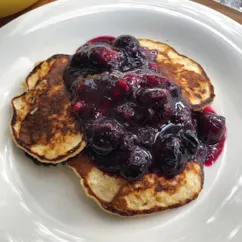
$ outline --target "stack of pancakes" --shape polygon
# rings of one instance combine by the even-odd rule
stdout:
[[[27,154],[40,163],[47,164],[54,164],[66,162],[79,178],[86,195],[94,199],[103,209],[112,213],[127,216],[147,214],[175,207],[181,206],[195,199],[199,194],[203,186],[203,165],[199,162],[189,161],[182,173],[169,180],[156,174],[149,173],[139,180],[130,182],[120,177],[114,176],[102,171],[94,165],[90,158],[86,153],[81,151],[85,148],[86,144],[77,119],[71,108],[70,95],[64,84],[63,75],[66,66],[70,56],[61,54],[52,56],[52,57],[38,64],[28,76],[25,82],[25,92],[12,99],[13,116],[10,124],[12,137],[17,146],[25,151]],[[192,60],[178,53],[168,45],[150,40],[144,39],[139,39],[141,46],[158,50],[158,62],[162,73],[182,88],[183,95],[195,110],[200,110],[212,102],[215,96],[213,87],[208,77],[200,65]]]

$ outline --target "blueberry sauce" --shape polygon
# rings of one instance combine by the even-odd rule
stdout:
[[[208,153],[205,163],[204,161],[205,166],[212,166],[216,161],[222,152],[223,150],[226,138],[226,134],[225,133],[221,141],[217,144],[216,145],[212,145],[208,146]]]
[[[222,136],[219,142],[213,145],[208,145],[207,148],[207,156],[205,162],[204,161],[205,166],[210,166],[214,164],[222,152],[225,144],[226,136],[226,128],[224,128],[224,131]],[[204,107],[204,111],[203,109],[202,112],[206,112],[214,114],[216,114],[215,110],[209,106],[205,108]]]
[[[128,180],[136,180],[149,172],[157,172],[168,178],[172,178],[183,170],[187,162],[191,160],[204,163],[208,165],[213,164],[222,151],[225,138],[225,118],[216,114],[209,109],[201,111],[194,111],[190,105],[183,99],[180,87],[163,75],[159,70],[157,60],[157,50],[150,50],[140,46],[137,39],[127,34],[116,38],[109,36],[102,36],[90,40],[80,47],[75,54],[71,57],[64,74],[65,85],[72,95],[73,110],[77,115],[88,145],[86,149],[93,159],[95,165],[107,172],[119,175]]]

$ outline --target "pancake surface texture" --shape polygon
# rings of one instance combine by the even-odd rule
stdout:
[[[11,130],[13,139],[17,145],[31,156],[41,162],[46,163],[60,163],[77,154],[84,148],[86,144],[75,117],[71,111],[70,95],[65,86],[62,75],[69,58],[69,55],[55,55],[37,65],[27,78],[25,84],[27,90],[22,94],[16,97],[12,100],[13,114],[11,122]]]
[[[123,216],[143,215],[181,206],[197,198],[203,186],[203,168],[201,163],[193,162],[192,161],[188,162],[183,172],[173,178],[168,180],[163,177],[156,174],[147,174],[138,181],[133,182],[129,182],[120,177],[108,175],[95,166],[90,159],[90,157],[84,152],[69,160],[68,164],[80,179],[80,182],[87,196],[91,197],[93,199],[105,210],[109,212]]]
[[[158,54],[157,61],[159,64],[160,71],[171,80],[173,80],[176,84],[182,88],[182,94],[187,100],[193,108],[193,109],[200,110],[211,103],[215,97],[213,85],[211,83],[208,77],[202,67],[197,63],[191,59],[178,53],[175,49],[166,44],[147,39],[139,39],[140,45],[149,49],[154,49],[158,50]]]

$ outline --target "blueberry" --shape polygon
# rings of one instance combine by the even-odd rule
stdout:
[[[120,170],[120,175],[129,180],[136,180],[140,178],[147,172],[148,168],[151,163],[151,155],[148,150],[143,149],[138,146],[135,146],[129,154],[129,156],[127,160],[122,166]]]
[[[225,118],[221,116],[211,113],[200,112],[197,116],[197,127],[198,137],[205,143],[211,145],[218,143],[221,141],[225,133]]]
[[[125,120],[132,120],[135,115],[135,110],[137,106],[135,103],[131,102],[127,102],[121,105],[116,108],[116,114],[121,117]]]
[[[191,123],[192,121],[191,110],[189,106],[182,102],[178,102],[177,104],[176,102],[174,114],[172,118],[172,121],[177,124],[183,124],[189,122]]]
[[[85,67],[89,65],[88,53],[89,49],[89,45],[83,45],[79,50],[79,51],[72,56],[71,61],[71,67],[77,68],[81,68]]]
[[[125,50],[133,52],[137,51],[139,47],[140,46],[138,41],[135,37],[128,35],[122,35],[118,37],[117,37],[113,44],[114,47],[125,49]]]
[[[98,120],[90,125],[86,125],[86,138],[88,142],[91,147],[96,153],[104,155],[109,153],[117,148],[120,142],[120,140],[124,133],[123,127],[116,121],[103,118],[103,119]]]
[[[104,95],[108,95],[113,87],[115,87],[117,79],[117,77],[108,73],[105,73],[105,72],[100,75],[95,75],[95,82],[97,91],[99,94],[99,95],[101,94],[102,98]],[[89,95],[88,99],[92,98]],[[97,95],[94,95],[94,99],[96,96]]]
[[[194,161],[199,162],[205,163],[204,162],[206,161],[208,154],[207,146],[203,144],[200,143],[199,147],[198,148],[197,152],[194,158]]]
[[[145,108],[137,106],[135,103],[131,102],[127,102],[123,104],[118,106],[116,109],[116,115],[123,120],[134,123],[142,124],[146,121],[147,115],[146,115],[147,113]]]
[[[95,164],[102,169],[106,171],[113,172],[119,172],[120,168],[127,159],[128,157],[128,152],[126,151],[122,151],[118,149],[113,151],[108,154],[102,155],[103,154],[98,154],[94,151],[92,149],[88,148],[87,150],[92,157]]]
[[[105,69],[109,70],[112,66],[113,67],[117,65],[117,61],[119,58],[119,53],[105,45],[94,45],[91,43],[82,46],[76,54],[74,54],[71,60],[71,66],[72,68],[83,69],[88,72],[92,71],[93,72],[101,72],[99,71]]]
[[[155,109],[156,113],[157,114],[153,116],[155,117],[153,118],[154,122],[161,124],[168,122],[171,117],[173,113],[173,105],[172,101],[168,100],[170,101],[168,101],[162,106],[157,105],[154,109]]]
[[[156,158],[156,162],[158,162],[161,170],[164,176],[168,177],[172,177],[179,173],[184,167],[185,163],[184,154],[184,148],[182,144],[182,142],[180,138],[173,135],[171,136],[165,136],[159,135],[157,138],[155,143],[153,147],[155,156]]]
[[[178,98],[182,95],[181,88],[173,83],[171,81],[169,84],[168,82],[166,86],[167,88],[171,94],[172,97],[177,99]]]
[[[186,130],[186,131],[182,133],[182,141],[185,148],[186,148],[190,155],[195,155],[197,153],[199,146],[199,141],[195,133],[196,132],[194,132],[190,130]]]
[[[92,119],[95,115],[95,105],[92,103],[86,103],[83,101],[79,101],[74,105],[74,109],[78,116],[82,121],[84,120],[88,120]]]
[[[142,105],[147,106],[153,110],[154,110],[154,114],[152,119],[152,123],[153,122],[161,124],[166,122],[169,120],[173,113],[173,103],[172,98],[168,90],[160,88],[144,88],[139,91],[138,90],[137,97],[139,101]]]
[[[139,128],[138,131],[137,135],[140,143],[144,146],[147,147],[151,147],[153,144],[155,140],[155,137],[157,130],[153,129],[155,128],[147,127],[141,127],[143,128]]]
[[[161,128],[160,134],[164,136],[170,135],[173,134],[171,135],[176,135],[180,133],[182,131],[183,127],[183,126],[179,124],[169,123],[164,125]]]
[[[131,133],[127,133],[124,135],[123,136],[120,142],[121,142],[120,145],[120,149],[123,150],[132,150],[136,143],[138,143],[138,138],[135,134]]]

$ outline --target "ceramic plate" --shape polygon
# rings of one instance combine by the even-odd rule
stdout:
[[[242,140],[242,27],[228,18],[215,11],[189,1],[172,0],[168,1],[153,0],[143,1],[90,0],[86,1],[73,0],[71,1],[58,1],[28,13],[0,29],[0,153],[0,241],[19,242],[90,242],[103,241],[108,242],[125,241],[154,242],[158,241],[181,242],[209,242],[242,241]],[[167,43],[183,54],[195,60],[203,66],[215,87],[217,98],[213,105],[217,112],[225,116],[227,120],[228,137],[224,151],[219,160],[211,167],[205,169],[205,181],[204,188],[198,199],[183,207],[145,217],[131,218],[123,218],[106,214],[91,200],[84,195],[79,185],[79,181],[67,167],[61,165],[47,168],[36,166],[12,142],[8,126],[11,116],[10,99],[21,91],[21,83],[36,62],[57,53],[73,53],[84,41],[99,35],[119,35],[126,33],[131,34],[137,37],[148,38]]]

